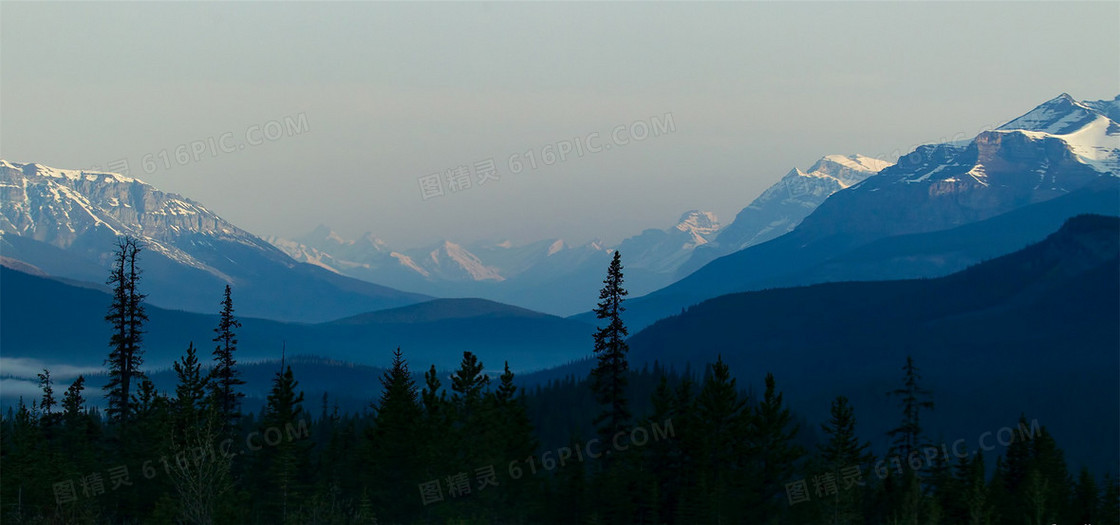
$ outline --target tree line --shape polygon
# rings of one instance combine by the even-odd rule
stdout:
[[[80,376],[57,398],[49,369],[39,374],[41,397],[8,410],[0,423],[0,518],[10,523],[638,523],[642,524],[745,523],[881,524],[1120,523],[1120,487],[1115,479],[1085,470],[1070,473],[1060,448],[1044,426],[1031,427],[1021,415],[1019,429],[991,468],[982,453],[962,457],[933,453],[921,417],[934,408],[933,393],[923,387],[919,367],[907,357],[899,388],[886,393],[899,401],[899,425],[890,431],[891,446],[880,458],[858,437],[856,410],[843,395],[835,398],[817,439],[785,402],[775,377],[766,374],[760,394],[745,392],[721,357],[697,375],[660,368],[631,369],[627,359],[623,268],[619,252],[613,255],[595,311],[601,324],[593,336],[595,365],[589,376],[556,381],[530,391],[518,387],[508,362],[492,377],[477,354],[464,351],[458,370],[443,375],[434,367],[413,373],[402,350],[396,348],[380,381],[381,393],[363,413],[343,413],[324,395],[319,413],[313,415],[290,365],[282,359],[260,413],[242,413],[243,387],[236,361],[238,322],[229,285],[222,295],[208,364],[191,341],[173,367],[177,379],[174,391],[160,392],[143,372],[144,294],[140,293],[142,243],[124,236],[117,243],[109,279],[114,295],[105,319],[110,327],[104,411],[89,402],[85,377]]]

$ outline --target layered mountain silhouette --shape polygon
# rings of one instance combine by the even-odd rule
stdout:
[[[1120,214],[1120,208],[1107,208],[1116,198],[1117,159],[1120,154],[1120,126],[1109,117],[1120,104],[1120,100],[1079,103],[1063,94],[996,130],[982,132],[970,141],[921,146],[874,176],[830,196],[789,233],[713,261],[674,284],[630,302],[627,321],[637,329],[707,298],[734,292],[843,279],[936,276],[1002,253],[990,247],[1013,248],[1043,238],[1057,221],[1081,213]],[[968,236],[941,235],[939,243],[949,251],[940,253],[912,237],[888,241],[892,237],[919,235],[962,227],[1074,193],[1083,188],[1098,195],[1068,200],[1061,206],[1035,208],[1020,215],[1021,223],[1004,222],[1006,228],[973,228]],[[866,259],[884,248],[881,261]],[[844,260],[861,260],[855,268],[846,266]]]
[[[241,316],[242,328],[238,330],[240,360],[278,359],[285,350],[290,354],[317,355],[358,363],[384,364],[398,346],[406,349],[413,362],[452,370],[458,364],[463,351],[473,351],[497,371],[506,360],[517,370],[536,369],[558,365],[584,355],[591,340],[592,327],[580,322],[479,299],[437,299],[400,308],[383,310],[317,324],[284,322]],[[0,268],[3,292],[0,296],[0,342],[6,359],[31,358],[45,363],[78,366],[100,366],[105,359],[109,333],[104,317],[112,298],[105,291],[26,272],[27,267],[13,268],[8,258]],[[165,309],[149,304],[144,345],[146,366],[155,369],[168,366],[183,353],[190,341],[203,350],[210,348],[218,316]]]
[[[847,395],[857,408],[864,437],[884,446],[885,431],[897,424],[898,409],[884,393],[899,386],[906,357],[911,355],[921,369],[925,386],[933,390],[936,409],[921,421],[946,433],[941,440],[967,439],[971,444],[996,421],[1008,422],[1021,412],[1045,425],[1076,454],[1072,464],[1094,458],[1120,459],[1113,444],[1120,438],[1120,422],[1095,415],[1120,411],[1116,374],[1120,366],[1120,301],[1120,218],[1086,214],[1071,219],[1043,241],[945,277],[928,279],[833,283],[731,294],[704,301],[680,314],[661,320],[630,338],[630,361],[698,371],[721,356],[735,375],[758,386],[767,372],[774,373],[792,406],[812,420],[826,420],[831,397]],[[582,370],[583,364],[542,373],[549,376]]]

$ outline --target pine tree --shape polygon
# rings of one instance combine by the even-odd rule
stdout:
[[[553,492],[557,497],[547,502],[552,523],[562,524],[583,523],[588,521],[590,507],[588,503],[589,499],[587,475],[587,465],[583,462],[576,462],[559,469]],[[579,434],[571,434],[567,446],[572,450],[577,450],[586,442],[579,438]]]
[[[426,479],[433,479],[445,474],[454,452],[455,439],[450,435],[452,423],[452,404],[442,386],[436,369],[433,364],[425,374],[425,385],[421,393],[423,416],[421,432],[427,447],[423,454]]]
[[[181,359],[173,364],[173,369],[177,377],[176,395],[172,405],[177,432],[199,423],[200,415],[203,410],[208,384],[207,378],[202,374],[196,351],[192,342]]]
[[[648,498],[642,506],[647,516],[646,521],[653,523],[663,523],[671,520],[675,512],[675,503],[679,493],[679,477],[684,474],[678,469],[679,449],[679,442],[674,439],[655,440],[643,448],[643,470],[642,486],[648,487]],[[662,374],[655,390],[651,397],[651,412],[645,419],[646,427],[656,425],[663,428],[671,427],[674,410],[674,393],[666,375]]]
[[[1066,507],[1071,498],[1071,492],[1070,488],[1074,485],[1065,462],[1064,454],[1046,427],[1042,426],[1038,434],[1031,439],[1032,461],[1032,470],[1037,472],[1040,480],[1038,486],[1042,487],[1037,516],[1040,522],[1053,523],[1062,518]],[[1026,428],[1026,420],[1022,417],[1019,428],[1021,433]]]
[[[169,411],[170,401],[159,392],[151,380],[145,377],[140,381],[129,405],[131,412],[127,418],[129,425],[120,429],[121,449],[120,457],[123,463],[131,465],[142,465],[147,461],[155,462],[156,457],[168,465],[176,461],[186,461],[185,455],[181,458],[169,457],[165,454],[171,447],[172,424]],[[125,516],[140,516],[149,514],[154,510],[161,495],[166,493],[169,481],[166,476],[161,476],[141,484],[136,484],[133,490],[115,494],[122,500],[121,514]]]
[[[960,500],[959,505],[964,511],[960,517],[959,523],[964,523],[970,525],[984,525],[991,523],[992,507],[990,490],[986,484],[984,457],[982,451],[977,451],[975,458],[964,457],[959,459],[956,477],[961,482]]]
[[[674,500],[673,521],[677,523],[692,523],[701,521],[706,514],[707,508],[705,502],[707,491],[701,485],[699,471],[703,453],[702,443],[705,437],[700,429],[703,423],[697,415],[694,383],[687,371],[674,391],[672,419],[676,435],[673,440],[676,442],[674,468],[681,476],[672,482],[677,486],[672,491],[675,495]]]
[[[855,431],[856,420],[854,410],[845,396],[839,396],[832,402],[829,421],[820,426],[828,440],[819,449],[820,459],[842,487],[827,502],[825,515],[830,523],[836,524],[859,523],[863,521],[861,494],[857,487],[844,487],[841,481],[847,477],[845,473],[855,469],[860,472],[872,462],[872,457],[869,452],[870,444],[859,440]]]
[[[992,511],[991,515],[993,523],[999,523],[1011,521],[1022,522],[1017,519],[1017,510],[1008,506],[1013,505],[1010,487],[1006,459],[1002,456],[997,456],[992,476],[988,484],[987,492]],[[1014,440],[1010,446],[1015,446]]]
[[[229,450],[223,451],[220,442],[221,423],[214,406],[207,406],[206,399],[208,376],[202,374],[196,351],[192,342],[183,357],[172,365],[178,380],[175,399],[171,402],[172,436],[169,454],[176,455],[184,451],[192,456],[191,461],[171,463],[168,473],[176,495],[175,501],[179,520],[190,523],[213,523],[218,513],[219,501],[233,489]]]
[[[496,390],[486,396],[486,414],[484,418],[483,434],[486,448],[490,449],[490,454],[473,468],[490,464],[496,467],[507,466],[514,459],[521,460],[533,454],[537,447],[532,425],[529,419],[523,395],[518,395],[519,390],[514,383],[515,376],[506,362]],[[501,521],[513,523],[524,522],[531,511],[535,510],[530,502],[536,502],[535,491],[539,488],[538,479],[531,476],[526,476],[514,483],[496,487],[496,491],[479,492],[479,496],[487,498],[480,501],[481,515],[495,521]]]
[[[597,402],[605,408],[594,420],[601,440],[608,442],[616,433],[625,431],[631,416],[625,396],[628,367],[627,354],[628,346],[625,340],[628,331],[620,315],[626,310],[622,303],[628,292],[622,287],[623,276],[620,252],[616,250],[608,270],[595,312],[598,319],[607,321],[606,325],[599,328],[594,335],[594,351],[597,357],[597,363],[591,374],[593,381],[592,386]]]
[[[821,426],[828,440],[820,449],[821,456],[827,463],[838,466],[850,466],[864,464],[872,459],[868,451],[870,445],[866,442],[862,442],[856,437],[855,430],[856,420],[854,414],[854,410],[845,396],[838,396],[831,405],[829,421]]]
[[[898,458],[903,466],[919,460],[921,447],[925,445],[923,431],[920,421],[921,411],[934,409],[931,392],[920,385],[921,376],[911,356],[907,356],[906,363],[903,367],[904,376],[903,387],[887,392],[888,396],[900,398],[903,418],[901,424],[886,433],[891,439],[890,451]],[[899,477],[891,473],[884,482],[884,497],[890,505],[887,511],[891,519],[904,523],[913,523],[929,512],[929,508],[933,501],[927,497],[922,488],[922,478],[919,471],[907,468]]]
[[[714,522],[738,521],[730,505],[743,500],[734,496],[745,490],[740,475],[745,467],[743,460],[749,453],[743,438],[751,422],[751,415],[744,399],[740,399],[735,379],[731,377],[728,367],[719,356],[705,379],[695,405],[699,429],[698,472],[701,481],[708,489],[706,507],[711,513],[708,519]]]
[[[429,371],[425,373],[425,387],[422,393],[422,399],[427,417],[432,418],[436,417],[446,410],[447,399],[445,392],[441,390],[442,387],[436,370],[435,365],[431,365]]]
[[[129,236],[118,238],[111,274],[106,283],[113,287],[113,300],[105,319],[112,325],[113,333],[110,340],[109,371],[109,381],[106,386],[108,403],[108,415],[111,420],[119,423],[127,420],[131,412],[130,408],[133,381],[144,378],[140,368],[143,362],[141,343],[143,339],[143,325],[148,320],[143,303],[146,296],[140,293],[138,287],[141,271],[137,264],[138,255],[144,248],[139,241]]]
[[[505,405],[514,401],[518,391],[518,389],[513,382],[515,376],[509,367],[509,361],[504,362],[504,372],[499,378],[499,385],[495,393],[496,399],[500,404]]]
[[[84,387],[85,380],[83,375],[79,375],[71,385],[67,388],[62,401],[62,407],[65,420],[69,423],[81,416],[85,404],[85,400],[82,394]]]
[[[1087,524],[1100,523],[1098,509],[1100,505],[1099,496],[1099,490],[1095,480],[1089,471],[1087,467],[1082,467],[1078,479],[1073,491],[1072,511],[1068,519],[1069,523]]]
[[[57,405],[53,392],[53,382],[50,376],[49,370],[44,368],[42,373],[37,374],[40,388],[43,392],[42,401],[39,405],[48,419],[53,415],[53,408]]]
[[[86,401],[82,394],[85,388],[85,377],[80,375],[72,382],[63,395],[61,403],[61,418],[63,429],[61,439],[61,448],[69,460],[69,466],[72,473],[83,473],[95,470],[102,455],[98,450],[101,440],[99,417],[89,413],[85,406]]]
[[[1002,469],[998,472],[1001,484],[998,490],[992,490],[1000,497],[996,500],[1000,520],[1032,523],[1043,522],[1052,523],[1061,518],[1071,497],[1070,488],[1074,483],[1069,474],[1061,451],[1045,426],[1030,426],[1025,416],[1020,416],[1018,428],[1007,448],[1006,459],[998,465]]]
[[[3,447],[0,451],[4,460],[3,466],[4,482],[0,486],[5,506],[17,502],[13,514],[17,517],[33,517],[39,514],[45,514],[54,504],[49,487],[56,480],[50,479],[51,474],[43,471],[40,463],[45,451],[43,439],[38,420],[20,397],[13,417],[9,418],[12,427],[3,434]]]
[[[772,374],[768,373],[765,380],[765,390],[763,398],[754,411],[751,427],[748,434],[758,459],[757,476],[759,502],[756,508],[756,516],[750,521],[760,523],[772,522],[778,514],[778,507],[785,490],[784,484],[793,477],[795,462],[805,454],[804,450],[793,442],[799,430],[797,425],[793,423],[789,408],[784,405],[783,396],[776,388],[776,383]]]
[[[456,468],[465,469],[473,468],[482,463],[489,454],[490,444],[483,432],[486,416],[483,405],[484,392],[489,384],[489,377],[483,373],[484,365],[472,352],[464,352],[459,369],[452,374],[451,381],[453,416],[451,433],[459,444],[459,453],[454,463]]]
[[[930,392],[918,385],[921,377],[917,368],[911,356],[907,356],[906,364],[903,368],[904,372],[904,387],[888,392],[888,396],[896,396],[901,398],[900,402],[903,412],[903,420],[899,427],[890,430],[888,434],[892,439],[892,451],[898,454],[904,463],[908,461],[911,455],[917,453],[922,444],[922,428],[920,424],[920,415],[923,410],[932,410],[934,406]]]
[[[267,492],[276,496],[265,507],[265,514],[286,523],[304,495],[304,476],[307,471],[309,444],[307,436],[297,430],[307,426],[302,404],[304,400],[303,391],[297,391],[298,384],[289,365],[275,375],[272,388],[267,398],[259,432],[265,441],[262,448],[258,453],[262,471],[267,474],[264,487]]]
[[[422,473],[415,451],[424,449],[426,444],[422,442],[416,424],[421,418],[423,412],[418,400],[417,388],[399,347],[394,353],[392,366],[381,378],[382,390],[378,403],[372,407],[376,410],[372,427],[366,432],[369,445],[369,458],[367,471],[371,502],[378,513],[377,519],[389,523],[406,521],[420,512],[421,502],[417,491],[419,484],[429,480],[419,477]]]
[[[449,446],[448,434],[451,430],[452,404],[442,386],[436,369],[433,364],[425,375],[425,385],[421,393],[424,418],[423,432],[430,447],[426,455],[428,465],[432,470],[428,474],[439,475],[435,468],[444,468],[448,463],[448,453],[453,447]]]
[[[934,453],[925,486],[928,502],[927,509],[929,520],[934,522],[959,514],[961,497],[961,483],[953,476],[952,467],[948,460],[947,454],[938,452],[937,447],[929,446],[923,449],[925,453]],[[944,438],[939,441],[944,442]]]
[[[469,411],[476,409],[482,398],[483,391],[489,385],[489,377],[482,373],[484,366],[472,352],[465,351],[459,368],[452,376],[452,402],[462,410]]]
[[[237,387],[246,383],[239,376],[239,370],[235,369],[236,361],[234,356],[238,342],[235,331],[242,326],[233,314],[234,310],[231,295],[231,287],[226,284],[219,317],[219,324],[214,330],[216,336],[212,339],[217,345],[213,353],[215,366],[211,373],[213,380],[211,387],[218,406],[220,416],[227,429],[233,426],[240,416],[240,399],[244,397],[244,393],[237,391]]]
[[[37,419],[40,442],[38,444],[40,453],[36,458],[37,462],[36,469],[38,474],[48,479],[62,479],[67,473],[67,465],[70,461],[70,451],[63,449],[61,440],[62,428],[58,425],[63,416],[53,410],[57,403],[53,393],[53,383],[49,370],[45,369],[38,376],[42,397],[37,410],[32,410]]]
[[[1111,525],[1120,524],[1120,481],[1110,475],[1106,475],[1104,479],[1099,508],[1099,521],[1094,523]]]

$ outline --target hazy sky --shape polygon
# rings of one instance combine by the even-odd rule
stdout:
[[[407,248],[441,239],[526,241],[559,236],[576,243],[599,237],[611,243],[650,227],[666,228],[686,209],[713,210],[725,222],[793,166],[806,168],[826,153],[859,153],[886,158],[939,139],[961,138],[1002,123],[1065,91],[1080,99],[1113,98],[1120,90],[1120,3],[451,3],[1,3],[0,8],[0,157],[67,168],[108,167],[126,159],[131,175],[190,197],[254,233],[295,236],[322,222],[351,237],[369,230],[396,247]],[[418,178],[463,165],[474,180],[472,187],[423,200]],[[674,131],[606,149],[613,128],[671,115]],[[594,149],[545,166],[545,146],[594,134]],[[497,179],[478,185],[475,163],[494,158]],[[523,169],[512,174],[509,158],[516,153]]]

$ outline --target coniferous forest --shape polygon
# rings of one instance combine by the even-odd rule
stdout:
[[[678,2],[136,1],[0,2],[0,502],[0,525],[469,525],[1120,525],[1120,44],[1120,2]]]
[[[123,236],[118,242],[109,282],[114,297],[106,315],[108,383],[100,386],[80,377],[68,385],[53,382],[49,369],[39,375],[41,398],[23,400],[3,416],[0,461],[3,523],[381,523],[634,523],[976,524],[1120,524],[1120,485],[1109,467],[1073,469],[1065,462],[1060,444],[1028,414],[1012,414],[993,428],[988,452],[933,442],[922,417],[936,408],[937,393],[923,386],[920,364],[909,358],[899,362],[897,388],[882,394],[897,401],[897,426],[888,433],[890,448],[877,451],[858,437],[861,410],[841,395],[830,401],[830,419],[812,429],[785,404],[781,377],[747,378],[765,387],[755,393],[719,358],[697,373],[653,367],[632,368],[627,359],[624,275],[620,252],[614,252],[595,311],[599,328],[590,340],[596,360],[592,373],[527,389],[519,387],[509,362],[492,378],[475,352],[463,352],[460,368],[449,373],[408,361],[408,348],[384,351],[391,341],[370,341],[390,366],[378,381],[381,394],[361,413],[343,413],[325,397],[307,400],[290,365],[280,361],[263,409],[258,414],[243,410],[243,381],[239,375],[235,288],[215,291],[220,323],[196,341],[183,341],[183,354],[173,367],[177,380],[174,390],[158,391],[144,369],[145,300],[140,241]]]

